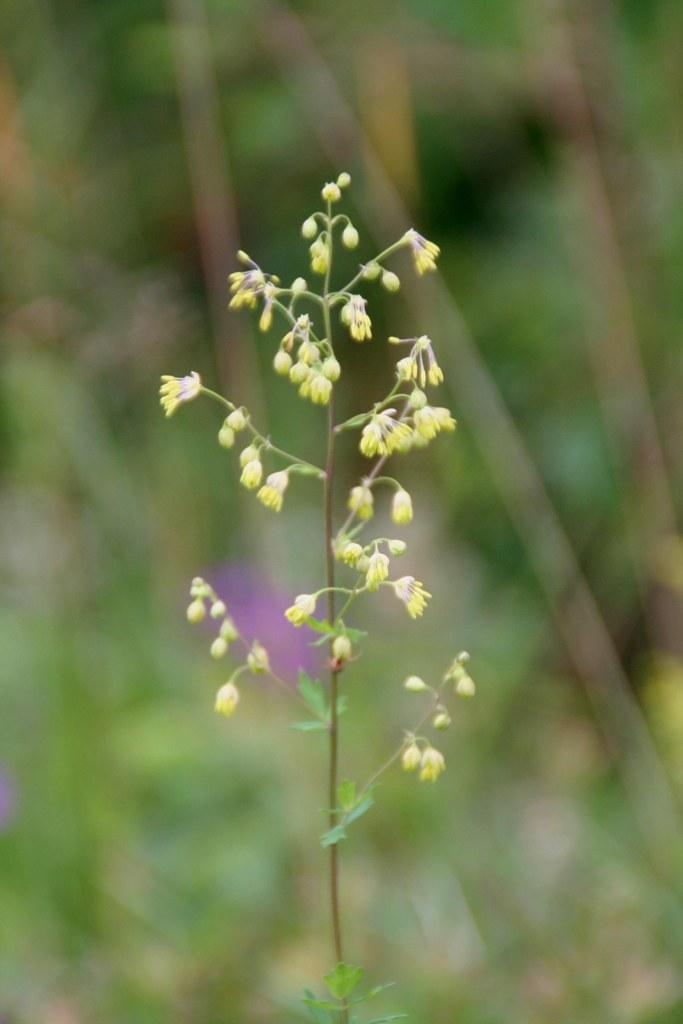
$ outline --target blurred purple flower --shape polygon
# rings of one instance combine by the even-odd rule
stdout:
[[[319,650],[308,646],[318,637],[306,627],[296,630],[284,617],[284,611],[292,602],[292,594],[258,571],[245,565],[233,563],[206,571],[206,578],[224,601],[239,630],[247,641],[257,639],[267,648],[274,671],[287,680],[294,680],[300,668],[312,675],[319,672],[324,657]]]
[[[10,825],[14,817],[17,804],[17,798],[16,787],[9,775],[0,768],[0,831],[6,830]]]

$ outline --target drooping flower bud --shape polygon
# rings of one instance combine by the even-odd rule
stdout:
[[[382,286],[389,292],[397,292],[400,288],[400,279],[394,272],[386,270],[382,272],[381,282]]]
[[[304,221],[301,228],[302,236],[306,239],[310,239],[314,238],[317,232],[317,226],[316,219],[311,216]]]
[[[188,605],[186,613],[188,622],[192,624],[196,624],[200,622],[204,619],[206,612],[204,601],[198,598],[197,598]]]
[[[412,499],[409,493],[402,488],[395,492],[392,502],[392,507],[391,514],[393,522],[399,525],[405,525],[411,522],[413,517]]]
[[[405,680],[403,685],[406,690],[414,693],[423,692],[428,689],[427,685],[421,677],[414,675],[410,675]]]
[[[236,432],[239,432],[245,428],[248,422],[246,412],[241,407],[231,412],[226,419],[226,422],[229,427]]]
[[[240,695],[238,690],[234,683],[228,682],[219,689],[216,696],[215,705],[216,712],[230,718],[236,709],[240,699]]]
[[[412,741],[404,750],[401,757],[401,762],[403,770],[407,772],[411,772],[416,770],[420,764],[422,759],[422,755],[419,747],[415,741]]]
[[[334,658],[340,662],[346,662],[351,657],[352,651],[352,646],[350,641],[346,635],[339,635],[334,638],[332,646],[332,653]]]
[[[287,376],[292,366],[292,357],[283,349],[279,349],[276,353],[273,360],[273,368],[278,375]]]
[[[350,223],[348,223],[342,233],[342,240],[343,244],[347,249],[352,250],[357,247],[359,240],[359,235],[357,229]]]

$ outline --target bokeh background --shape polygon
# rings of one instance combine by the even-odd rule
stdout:
[[[683,553],[677,535],[683,460],[681,399],[683,6],[676,0],[393,0],[295,3],[224,0],[5,0],[0,11],[1,395],[0,418],[0,1018],[4,1023],[250,1024],[299,1020],[297,994],[331,967],[318,808],[325,804],[322,741],[287,730],[293,711],[279,692],[254,684],[229,723],[212,714],[213,695],[226,670],[207,656],[207,636],[184,622],[187,584],[199,572],[217,583],[264,643],[281,643],[280,609],[320,577],[321,542],[315,483],[293,486],[278,518],[238,489],[234,457],[215,444],[221,414],[205,401],[164,422],[157,401],[158,376],[195,369],[253,414],[285,446],[319,460],[323,418],[269,370],[277,334],[259,335],[246,315],[227,312],[226,279],[239,246],[287,280],[308,270],[299,224],[315,206],[321,184],[346,168],[355,178],[349,205],[366,259],[413,224],[442,246],[441,275],[417,282],[407,257],[396,262],[404,284],[399,297],[369,291],[376,330],[373,345],[342,344],[345,412],[361,411],[392,377],[387,334],[431,333],[446,373],[443,403],[452,406],[460,428],[399,468],[417,509],[405,563],[435,594],[427,616],[414,625],[392,601],[374,600],[354,622],[373,628],[361,662],[346,676],[352,707],[343,720],[343,774],[364,778],[413,718],[413,700],[400,689],[407,668],[435,680],[457,649],[470,649],[478,699],[458,706],[442,744],[449,770],[435,788],[389,772],[375,807],[342,848],[348,959],[365,964],[372,983],[401,979],[375,1008],[441,1024],[674,1024],[683,1020],[682,812],[683,760]],[[349,435],[340,496],[363,466]]]

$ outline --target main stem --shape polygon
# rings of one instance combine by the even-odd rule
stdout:
[[[328,407],[327,428],[327,452],[324,488],[324,532],[327,597],[327,616],[331,625],[335,619],[335,597],[334,586],[335,569],[332,545],[333,537],[333,486],[335,463],[335,433],[334,398],[331,394]],[[332,830],[337,824],[338,755],[339,751],[338,718],[338,672],[335,668],[331,640],[330,641],[330,663],[329,696],[330,701],[328,795],[329,807],[329,825]],[[343,953],[339,898],[338,844],[332,844],[329,848],[329,886],[330,908],[335,956],[337,962],[343,961]],[[332,259],[331,254],[332,242],[331,210],[328,202],[327,219],[330,254],[325,278],[323,300],[323,313],[326,336],[330,347],[332,342],[329,289]],[[343,1005],[340,1024],[346,1024],[348,1017],[347,1007]]]

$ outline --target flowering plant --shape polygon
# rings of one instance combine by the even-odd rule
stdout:
[[[339,694],[342,677],[365,633],[347,624],[349,613],[361,594],[391,592],[414,620],[423,615],[431,595],[414,575],[394,575],[392,563],[407,551],[403,539],[364,536],[374,511],[376,489],[387,486],[392,492],[391,519],[398,526],[407,526],[414,516],[411,496],[395,478],[383,474],[389,457],[425,447],[441,432],[452,432],[456,425],[449,409],[431,404],[425,389],[437,387],[444,379],[429,336],[387,339],[407,352],[396,364],[395,380],[387,395],[368,410],[336,423],[334,392],[343,372],[334,343],[336,318],[355,344],[372,339],[372,325],[365,298],[356,290],[377,279],[389,293],[401,288],[398,275],[384,266],[389,256],[408,248],[418,275],[435,270],[440,248],[412,229],[358,270],[347,284],[336,290],[330,284],[336,241],[351,250],[358,246],[359,234],[347,215],[334,211],[351,179],[346,172],[321,189],[325,208],[310,215],[302,225],[302,236],[310,242],[310,268],[324,283],[317,293],[300,276],[283,288],[278,277],[263,271],[244,251],[237,254],[242,268],[230,275],[231,309],[260,309],[259,328],[268,333],[277,314],[287,326],[273,358],[274,371],[295,385],[301,398],[327,408],[325,466],[315,465],[274,445],[254,424],[248,410],[204,386],[198,374],[162,377],[161,402],[167,416],[202,394],[220,404],[227,412],[218,432],[219,445],[231,450],[241,433],[249,438],[239,455],[240,481],[268,509],[280,513],[291,478],[307,474],[320,480],[324,539],[324,584],[316,590],[299,594],[282,613],[294,628],[310,627],[328,649],[326,686],[301,672],[297,690],[274,672],[266,649],[258,641],[248,642],[236,626],[223,600],[204,578],[192,580],[187,618],[197,624],[209,614],[218,627],[209,651],[216,660],[239,650],[238,664],[216,694],[215,711],[227,717],[234,715],[240,700],[238,682],[243,675],[268,675],[302,702],[311,716],[293,727],[303,731],[325,731],[328,735],[328,826],[320,841],[329,852],[329,897],[335,967],[324,979],[328,994],[320,997],[307,990],[304,998],[315,1024],[349,1024],[353,1008],[378,994],[383,986],[358,993],[363,970],[344,962],[340,904],[338,850],[351,825],[372,808],[377,780],[397,762],[424,782],[435,782],[445,769],[445,757],[422,731],[429,727],[438,732],[451,725],[446,696],[450,688],[464,698],[475,694],[464,651],[455,657],[436,687],[414,674],[404,679],[404,689],[427,699],[416,725],[406,732],[395,750],[362,786],[339,778],[339,717],[346,705],[346,694]],[[345,431],[359,431],[359,451],[374,463],[348,494],[345,516],[335,530],[334,495],[337,438]],[[346,586],[337,583],[337,565],[349,574]],[[264,479],[264,462],[278,464]],[[398,1019],[393,1015],[372,1022]]]

